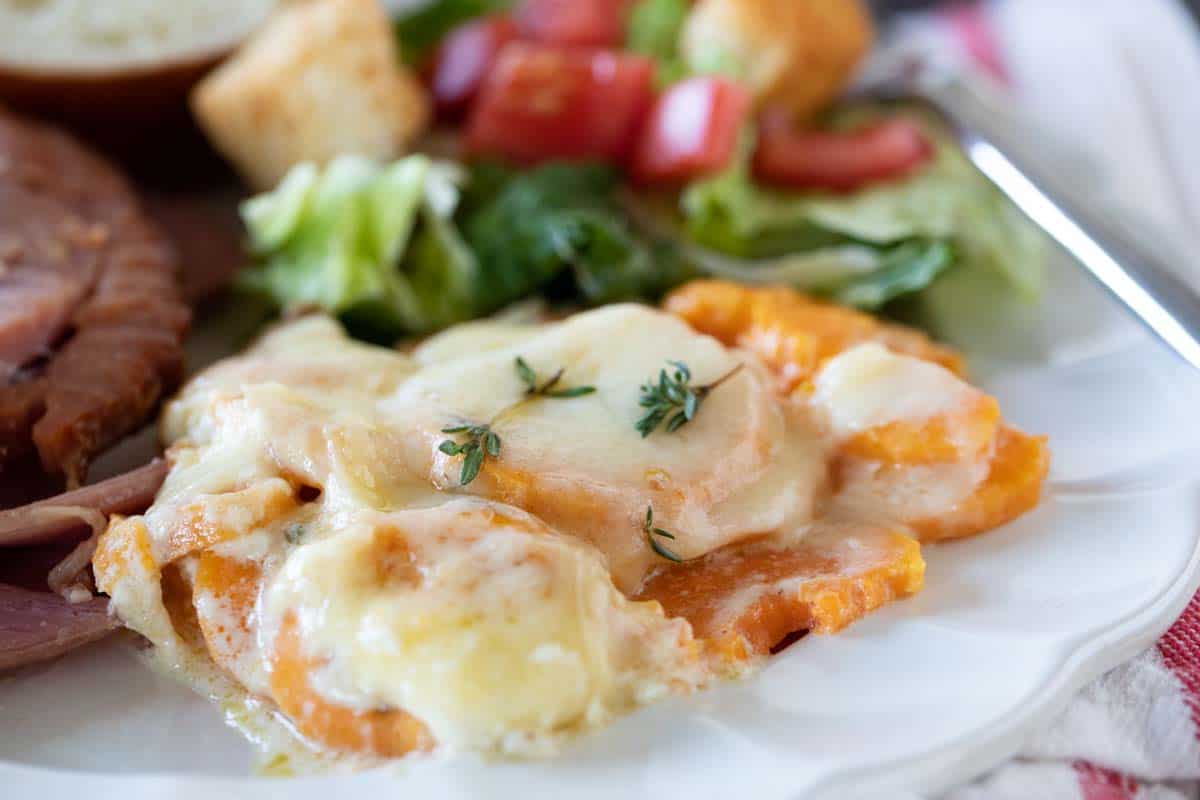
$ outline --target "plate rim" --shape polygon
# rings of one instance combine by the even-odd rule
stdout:
[[[1200,527],[1194,528],[1191,553],[1169,584],[1142,605],[1108,628],[1092,635],[1080,634],[1067,643],[1056,646],[1057,656],[1045,671],[1045,676],[1026,698],[1003,713],[999,719],[986,720],[973,729],[920,755],[897,758],[867,766],[832,769],[796,791],[795,800],[820,800],[854,798],[918,798],[937,795],[980,776],[1016,754],[1029,731],[1047,723],[1064,708],[1074,693],[1092,680],[1147,650],[1179,617],[1200,589]],[[12,787],[22,792],[43,791],[61,785],[59,781],[91,780],[99,797],[108,797],[107,791],[117,789],[122,797],[156,797],[160,794],[139,781],[169,779],[170,785],[185,792],[212,784],[213,777],[164,773],[104,774],[92,770],[72,771],[0,759],[0,778],[22,782]],[[1151,491],[1121,493],[1129,502],[1176,490],[1193,497],[1200,481],[1193,480]],[[215,779],[226,790],[231,784],[262,789],[262,781],[250,777]],[[103,778],[103,787],[94,784],[97,777]]]
[[[1109,490],[1090,495],[1060,497],[1059,502],[1071,503],[1101,498],[1143,505],[1166,493],[1181,492],[1189,505],[1190,555],[1180,562],[1172,579],[1139,606],[1101,629],[1068,635],[1045,649],[1048,663],[1034,688],[994,719],[986,720],[925,752],[866,765],[831,767],[798,781],[793,800],[817,800],[855,798],[920,798],[936,795],[978,777],[1015,755],[1031,731],[1052,721],[1082,686],[1145,651],[1175,622],[1200,589],[1200,508],[1196,495],[1200,478],[1191,477],[1150,488]],[[98,797],[118,796],[144,798],[161,796],[143,780],[168,780],[173,789],[192,797],[190,792],[213,786],[214,776],[184,775],[160,771],[118,774],[84,770],[67,770],[0,758],[0,783],[12,786],[16,791],[33,793],[63,787],[65,781],[91,780]],[[237,784],[247,789],[245,796],[260,796],[263,781],[247,777],[214,778],[226,790]],[[1117,353],[1138,348],[1140,343],[1082,361],[1104,360]],[[1051,485],[1044,500],[1054,500]],[[1055,371],[1063,364],[1042,364]],[[103,778],[103,788],[95,786],[96,778]]]
[[[1193,533],[1192,552],[1171,583],[1142,606],[1102,632],[1076,636],[1077,641],[1057,648],[1059,656],[1039,685],[1023,701],[1006,711],[999,719],[987,721],[971,731],[918,756],[894,759],[880,764],[837,770],[820,778],[796,795],[796,800],[844,800],[848,797],[859,798],[895,797],[905,791],[915,800],[923,795],[938,795],[979,777],[1018,754],[1026,733],[1053,720],[1067,705],[1073,695],[1089,683],[1147,650],[1177,621],[1200,590],[1200,529]],[[1151,497],[1161,492],[1195,490],[1200,483],[1194,480],[1152,491],[1122,493],[1128,498]]]

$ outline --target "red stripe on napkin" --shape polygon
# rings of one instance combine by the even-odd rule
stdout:
[[[1138,788],[1137,780],[1113,771],[1082,761],[1077,761],[1072,765],[1076,772],[1083,800],[1133,800]]]
[[[1157,647],[1165,663],[1177,677],[1183,689],[1184,698],[1191,712],[1195,735],[1200,739],[1200,594],[1193,597],[1182,615],[1159,641]]]
[[[1011,77],[982,3],[954,4],[944,12],[944,18],[971,60],[980,68],[1003,85],[1010,85]]]

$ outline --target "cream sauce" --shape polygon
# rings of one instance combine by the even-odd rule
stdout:
[[[221,363],[194,379],[163,413],[172,469],[153,507],[144,515],[152,557],[161,564],[196,508],[226,535],[213,552],[257,566],[263,577],[249,634],[236,633],[239,612],[218,594],[197,593],[199,615],[233,632],[226,668],[251,692],[268,695],[272,654],[284,619],[293,619],[314,669],[309,682],[327,701],[356,710],[402,708],[422,720],[445,749],[533,753],[643,701],[703,685],[711,674],[684,620],[666,618],[659,606],[625,599],[662,560],[650,547],[642,525],[650,505],[657,525],[676,533],[670,549],[689,559],[750,538],[796,539],[821,517],[893,517],[901,510],[935,513],[953,507],[981,481],[987,463],[893,473],[874,463],[852,464],[847,488],[832,498],[828,474],[837,438],[892,420],[925,418],[959,406],[973,390],[941,368],[865,345],[831,360],[818,376],[811,400],[784,400],[755,356],[726,348],[669,315],[641,306],[610,306],[544,326],[476,322],[434,337],[408,355],[351,342],[331,320],[315,316],[280,326],[244,355]],[[639,389],[672,359],[688,363],[696,386],[743,367],[705,399],[696,418],[672,434],[637,435]],[[157,571],[145,565],[109,582],[114,606],[125,621],[167,652],[183,652],[163,607]],[[445,426],[489,422],[503,446],[468,487],[458,483],[462,457],[439,452]],[[594,385],[595,393],[570,399],[526,398],[514,360],[523,357],[542,380],[564,368],[561,386]]]
[[[966,408],[981,393],[941,366],[909,356],[897,354],[878,344],[869,343],[857,346],[829,360],[816,377],[813,403],[827,414],[831,431],[836,439],[842,440],[862,431],[900,421],[919,422]]]

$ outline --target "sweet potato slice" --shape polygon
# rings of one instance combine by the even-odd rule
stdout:
[[[196,650],[202,650],[205,643],[201,624],[194,601],[194,586],[178,562],[166,566],[162,571],[161,589],[163,604],[171,623],[182,642]]]
[[[210,656],[215,663],[235,676],[239,675],[238,664],[253,633],[251,626],[262,578],[261,569],[257,563],[225,557],[211,552],[199,554],[194,580],[195,608],[200,630]]]
[[[164,602],[164,590],[187,600],[186,586],[175,580],[183,576],[172,574],[164,588],[163,573],[153,554],[150,534],[142,517],[125,518],[113,515],[105,532],[101,535],[92,563],[98,589],[112,598],[110,608],[118,609],[123,622],[160,647],[176,648],[182,640]]]
[[[154,583],[159,580],[160,570],[152,554],[149,533],[142,518],[138,517],[125,518],[114,516],[110,521],[107,529],[101,536],[92,562],[98,588],[106,594],[113,595],[120,584],[126,581],[139,582],[142,576],[153,576]]]
[[[1006,523],[1034,508],[1039,502],[1042,484],[1049,470],[1050,458],[1046,437],[1032,436],[1007,426],[1002,426],[997,436],[996,447],[987,476],[971,496],[950,512],[907,522],[923,543],[966,537],[987,531]]]
[[[743,347],[756,353],[779,377],[782,390],[789,393],[803,386],[824,361],[855,345],[867,342],[879,342],[894,351],[937,363],[958,374],[963,374],[965,368],[961,356],[954,351],[935,343],[922,333],[906,327],[882,322],[866,314],[847,308],[819,302],[791,289],[780,287],[751,287],[723,281],[693,281],[670,294],[663,303],[665,309],[683,318],[696,330],[713,336],[727,345]]]
[[[766,654],[790,634],[803,631],[834,633],[886,603],[917,593],[923,586],[924,564],[917,541],[896,530],[879,527],[830,524],[817,527],[795,545],[782,549],[764,543],[727,547],[702,558],[664,568],[648,581],[636,598],[659,601],[669,616],[682,616],[692,624],[695,633],[728,661],[737,662]]]
[[[169,532],[163,557],[164,564],[186,555],[204,550],[216,544],[238,538],[263,526],[293,511],[299,504],[294,487],[283,478],[270,478],[240,490],[203,498],[185,506],[180,511],[180,522]]]
[[[284,620],[274,646],[270,679],[272,695],[282,711],[287,715],[302,735],[329,749],[384,758],[396,758],[413,751],[428,751],[435,745],[431,734],[422,722],[401,709],[359,711],[334,704],[323,697],[311,685],[308,674],[321,663],[303,653],[299,631],[294,616],[289,614]]]
[[[842,452],[849,456],[895,464],[928,464],[972,461],[984,455],[996,439],[1000,424],[1000,411],[997,400],[980,392],[968,406],[921,421],[900,420],[861,431],[843,443]]]

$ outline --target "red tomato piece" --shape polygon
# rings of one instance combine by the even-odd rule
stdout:
[[[628,0],[523,0],[516,12],[517,23],[524,37],[540,42],[559,45],[616,48],[622,44],[628,7]]]
[[[660,96],[652,108],[640,135],[634,157],[633,172],[638,180],[649,183],[680,182],[721,171],[733,156],[740,131],[750,109],[752,100],[748,91],[737,83],[717,77],[696,77],[673,85]]]
[[[456,117],[462,114],[473,100],[499,53],[506,44],[517,39],[519,34],[515,23],[505,15],[496,15],[470,21],[455,28],[447,34],[435,53],[429,80],[430,89],[439,114],[446,117]]]
[[[933,148],[919,125],[908,119],[896,118],[873,124],[858,130],[847,132],[796,131],[779,119],[763,121],[754,158],[754,170],[757,177],[767,183],[798,189],[820,189],[842,192],[854,191],[867,185],[902,177],[927,161],[933,155]]]
[[[466,146],[469,153],[499,156],[525,165],[551,159],[578,159],[595,158],[621,163],[627,157],[641,123],[653,99],[653,63],[645,57],[613,52],[563,48],[519,42],[506,45],[485,81],[467,123]]]

